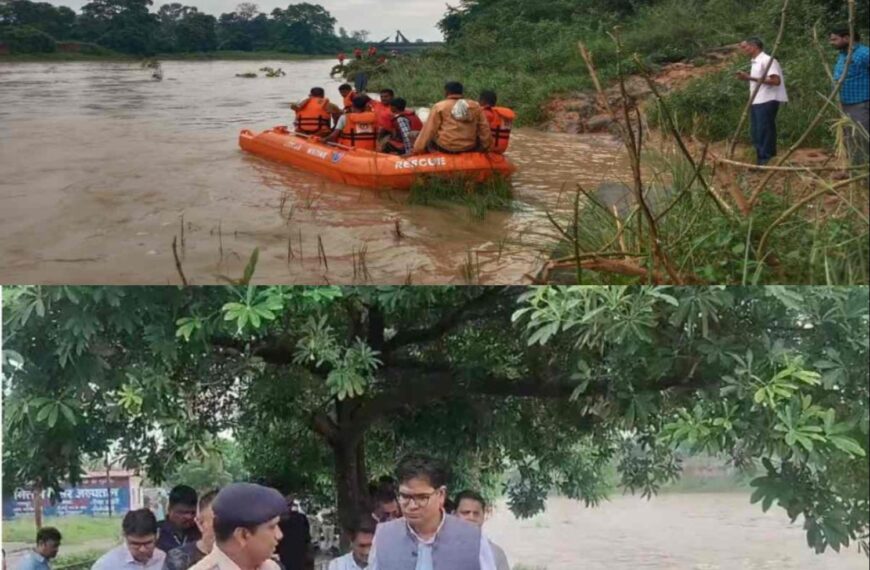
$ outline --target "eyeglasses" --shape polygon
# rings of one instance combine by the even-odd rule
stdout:
[[[399,492],[398,496],[398,500],[401,506],[406,507],[410,505],[413,502],[416,507],[423,508],[428,505],[432,497],[440,492],[440,488],[430,493],[411,495]]]

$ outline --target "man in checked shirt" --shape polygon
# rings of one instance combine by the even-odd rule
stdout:
[[[407,103],[405,99],[399,98],[391,100],[391,110],[393,114],[391,135],[387,140],[382,152],[407,156],[413,153],[413,149],[416,139],[423,127],[423,123],[413,110],[407,110]]]

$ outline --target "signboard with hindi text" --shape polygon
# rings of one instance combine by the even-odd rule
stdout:
[[[111,501],[111,514],[123,514],[131,509],[131,494],[129,478],[112,478],[110,489],[104,477],[84,479],[78,486],[66,489],[56,496],[52,496],[47,492],[43,493],[43,513],[46,517],[77,515],[97,516],[109,514],[110,499]],[[34,512],[34,492],[28,489],[17,489],[11,497],[3,498],[3,519],[9,519],[18,516],[31,516]]]

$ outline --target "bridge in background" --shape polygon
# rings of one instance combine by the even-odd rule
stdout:
[[[388,52],[395,51],[399,53],[410,53],[445,46],[444,42],[426,42],[419,40],[415,42],[411,42],[400,30],[397,30],[395,38],[388,37],[375,44],[379,50]]]

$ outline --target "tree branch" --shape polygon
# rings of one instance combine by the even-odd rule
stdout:
[[[486,309],[504,299],[516,296],[516,292],[511,287],[487,287],[481,294],[465,301],[464,303],[443,315],[438,322],[430,327],[400,331],[384,345],[384,352],[388,353],[405,346],[430,342],[438,340],[459,326],[480,315],[481,309]]]
[[[571,381],[569,375],[539,374],[520,379],[514,379],[493,375],[484,375],[462,382],[462,377],[468,375],[469,371],[456,371],[444,363],[429,365],[421,363],[407,363],[401,369],[394,367],[383,371],[382,377],[396,386],[363,402],[354,416],[347,431],[351,433],[361,433],[377,420],[390,414],[421,407],[426,404],[446,399],[456,394],[543,399],[569,399],[579,386],[581,382]],[[638,391],[666,392],[673,390],[682,392],[710,387],[718,384],[719,379],[711,380],[698,376],[697,366],[694,362],[687,375],[663,379],[650,384]],[[605,395],[613,382],[608,378],[600,378],[580,397],[587,398]]]

